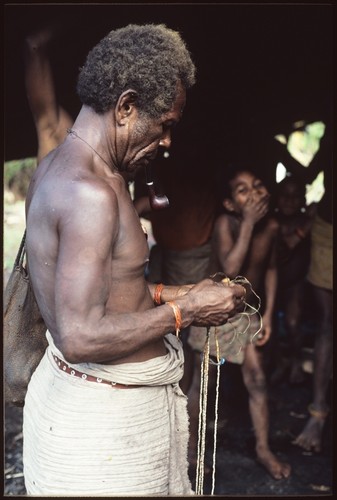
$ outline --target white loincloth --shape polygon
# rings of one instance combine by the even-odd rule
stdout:
[[[139,388],[122,389],[77,378],[61,371],[52,357],[52,353],[64,359],[47,331],[49,346],[29,385],[24,408],[23,435],[23,455],[25,484],[28,495],[87,496],[139,496],[194,495],[188,475],[187,447],[189,435],[188,428],[187,399],[178,384],[183,374],[183,353],[181,342],[171,333],[164,338],[168,354],[145,362],[116,365],[105,365],[85,363],[70,365],[80,371],[123,384],[140,384]]]

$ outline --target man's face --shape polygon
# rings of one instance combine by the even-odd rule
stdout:
[[[186,94],[185,90],[180,85],[176,98],[170,111],[155,119],[137,113],[137,118],[130,128],[126,154],[123,162],[125,170],[131,176],[141,167],[148,165],[156,156],[159,146],[169,148],[171,144],[171,128],[180,121],[186,100]]]

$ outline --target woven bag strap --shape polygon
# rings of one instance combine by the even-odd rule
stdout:
[[[20,244],[19,248],[15,261],[14,265],[15,267],[22,266],[25,253],[25,245],[26,233],[26,229],[25,229],[22,240]]]

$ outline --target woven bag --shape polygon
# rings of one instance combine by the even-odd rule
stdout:
[[[38,307],[26,268],[23,263],[25,254],[25,230],[12,271],[5,289],[4,300],[4,325],[3,329],[4,363],[4,380],[5,402],[17,406],[23,406],[28,384],[33,373],[41,360],[47,346],[47,341],[45,335],[47,329]]]

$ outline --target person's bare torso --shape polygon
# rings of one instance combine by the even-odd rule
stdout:
[[[60,242],[59,227],[73,218],[77,209],[75,201],[77,189],[85,189],[92,193],[92,203],[88,209],[97,211],[97,220],[100,216],[99,196],[101,191],[112,190],[118,201],[118,213],[112,213],[110,218],[118,218],[118,231],[114,223],[115,233],[111,250],[111,262],[109,275],[103,277],[102,288],[106,294],[105,312],[125,313],[145,310],[154,307],[144,276],[144,271],[149,252],[145,236],[124,180],[119,173],[110,173],[106,176],[97,176],[91,164],[93,162],[91,153],[64,143],[42,161],[34,176],[27,198],[26,206],[27,214],[27,253],[30,277],[33,284],[39,306],[48,328],[57,343],[58,333],[57,320],[55,312],[55,283],[58,278],[58,265],[63,245],[72,245],[76,237],[76,232],[66,241]],[[128,356],[118,360],[118,363],[141,361],[165,354],[164,342],[160,340],[153,343]],[[94,254],[91,248],[81,248],[74,260],[73,267],[76,268],[76,259],[80,260],[89,266]],[[67,279],[72,280],[72,267],[68,265]],[[99,252],[100,241],[97,241],[95,251]],[[95,227],[88,227],[87,230],[95,233]],[[107,237],[110,229],[106,227]],[[85,210],[83,216],[85,222]]]
[[[262,279],[263,279],[270,260],[270,256],[275,238],[276,234],[276,231],[273,226],[272,220],[263,221],[264,227],[261,229],[257,228],[253,236],[249,253],[245,262],[243,270],[244,274],[251,283],[255,290],[259,290],[262,284]]]
[[[254,230],[247,254],[239,273],[240,276],[244,276],[251,284],[255,292],[258,292],[263,283],[262,281],[269,263],[272,250],[274,244],[278,228],[276,220],[270,217],[262,221]],[[238,238],[240,226],[240,221],[232,216],[224,215],[221,217],[228,217],[230,230],[234,241]],[[223,271],[220,262],[213,254],[210,269],[211,274]]]

